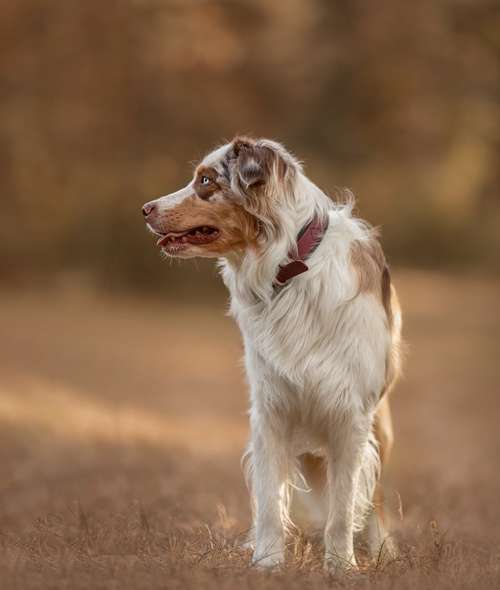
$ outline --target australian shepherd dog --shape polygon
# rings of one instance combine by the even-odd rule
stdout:
[[[193,179],[183,189],[144,204],[143,213],[149,229],[158,236],[158,245],[169,258],[217,257],[222,277],[230,293],[230,309],[243,335],[246,369],[250,391],[250,440],[245,458],[253,509],[252,535],[253,563],[261,567],[273,567],[284,562],[286,534],[294,524],[323,530],[326,569],[334,570],[357,568],[353,540],[360,535],[374,560],[395,550],[384,528],[380,474],[390,455],[393,438],[388,396],[400,370],[400,306],[376,232],[365,222],[353,216],[353,200],[336,203],[306,176],[300,163],[280,144],[270,140],[239,137],[208,154],[196,168]]]

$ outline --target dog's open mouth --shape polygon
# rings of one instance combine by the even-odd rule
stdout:
[[[203,245],[208,244],[214,241],[218,238],[220,233],[218,229],[211,226],[200,226],[181,232],[169,232],[164,235],[158,240],[157,245],[161,247],[179,246],[188,244],[195,245]]]

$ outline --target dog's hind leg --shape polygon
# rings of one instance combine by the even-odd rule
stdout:
[[[397,550],[394,542],[388,534],[386,530],[386,517],[384,511],[384,494],[382,485],[379,479],[375,488],[373,499],[373,508],[367,518],[362,536],[367,545],[370,556],[376,561],[384,560],[396,556]],[[381,472],[385,469],[391,454],[393,443],[393,431],[391,415],[388,396],[386,394],[380,402],[376,412],[374,424],[374,434],[378,444],[378,450],[380,458]]]
[[[372,419],[369,414],[353,413],[336,422],[330,432],[327,450],[327,474],[328,514],[324,533],[325,555],[325,567],[332,571],[351,569],[357,567],[353,544],[355,531],[361,524],[365,511],[371,502],[378,464],[378,457],[374,450],[371,439]]]

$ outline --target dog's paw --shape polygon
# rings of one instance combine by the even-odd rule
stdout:
[[[278,553],[263,555],[259,555],[255,552],[252,559],[252,566],[259,569],[266,570],[270,570],[277,569],[284,564],[284,556],[282,553]]]
[[[358,571],[358,566],[354,555],[350,558],[344,558],[338,555],[326,554],[324,562],[324,570],[329,573],[334,575],[350,573],[354,573]]]

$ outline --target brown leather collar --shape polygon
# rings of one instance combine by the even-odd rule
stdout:
[[[294,277],[307,271],[310,268],[305,264],[305,260],[312,254],[321,241],[329,225],[329,216],[322,218],[316,216],[304,226],[298,236],[296,252],[289,253],[289,257],[293,260],[285,265],[280,265],[275,281],[277,286],[282,286]]]

